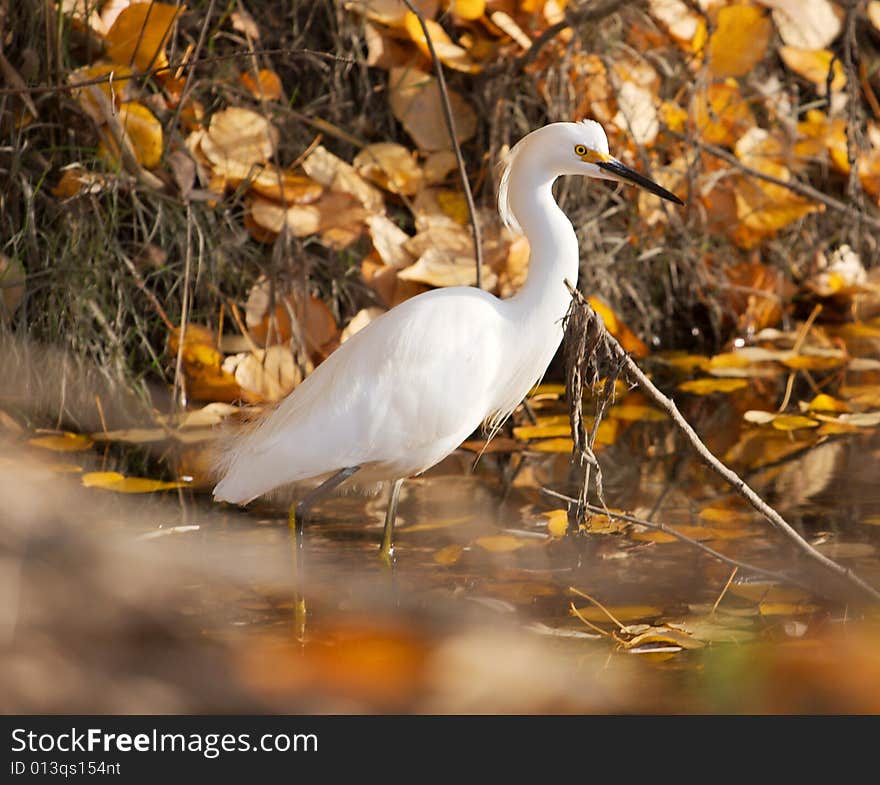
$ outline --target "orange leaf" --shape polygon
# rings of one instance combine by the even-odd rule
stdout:
[[[110,60],[121,65],[131,66],[141,71],[167,67],[168,63],[165,51],[165,45],[173,24],[179,14],[184,10],[185,6],[178,7],[156,2],[142,2],[132,4],[122,11],[106,35],[106,53]]]

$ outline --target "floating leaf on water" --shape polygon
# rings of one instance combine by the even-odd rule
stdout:
[[[822,543],[816,546],[817,550],[824,555],[834,559],[862,558],[874,555],[877,551],[876,547],[870,543],[858,542],[840,542],[839,541]]]
[[[720,378],[706,377],[680,383],[677,387],[680,391],[698,395],[708,395],[719,392],[724,393],[728,393],[748,387],[749,383],[747,379],[737,378]]]
[[[621,606],[606,606],[611,615],[620,622],[624,623],[655,619],[663,614],[663,608],[649,605],[623,605]],[[612,622],[607,613],[595,605],[577,607],[577,614],[572,611],[572,615],[577,615],[593,623],[606,622]]]
[[[664,412],[654,407],[647,404],[627,403],[613,405],[608,411],[608,417],[617,420],[628,422],[662,422],[669,419],[668,415]]]
[[[147,493],[183,487],[187,487],[188,483],[175,481],[169,482],[137,477],[128,477],[116,472],[92,472],[82,475],[82,484],[86,487],[93,487],[123,493]]]
[[[709,617],[687,618],[678,623],[667,623],[671,629],[680,629],[688,633],[694,638],[707,643],[731,643],[738,644],[747,642],[754,639],[757,635],[752,630],[734,626],[727,625],[720,621],[721,616],[707,616]],[[742,621],[734,617],[734,621]]]
[[[459,544],[450,544],[438,550],[433,556],[435,563],[446,566],[458,562],[464,549]]]
[[[551,536],[558,538],[564,536],[568,529],[568,514],[566,509],[557,509],[549,511],[542,512],[542,517],[546,518],[547,522],[547,529]]]
[[[792,370],[825,370],[839,367],[846,363],[846,358],[841,352],[841,356],[794,355],[782,361],[782,363]]]
[[[464,524],[474,520],[469,516],[456,516],[456,517],[424,522],[412,525],[402,527],[398,527],[400,531],[413,532],[432,531],[446,529]]]
[[[546,438],[553,437],[570,436],[571,430],[566,418],[565,424],[543,424],[514,427],[513,432],[514,438],[524,440]]]
[[[807,404],[801,406],[802,409],[813,412],[849,412],[849,407],[845,402],[823,393],[819,393]]]
[[[515,551],[523,547],[527,544],[523,539],[508,535],[493,535],[476,538],[475,544],[487,551],[495,553],[502,553]]]
[[[28,443],[33,446],[60,452],[78,452],[88,450],[93,446],[93,442],[88,436],[67,432],[60,433],[62,434],[42,436],[29,439]]]
[[[645,632],[637,635],[629,640],[620,642],[621,647],[628,650],[652,644],[665,644],[691,650],[703,648],[705,643],[684,631],[664,626],[652,628]]]
[[[787,603],[804,603],[811,597],[806,591],[800,588],[772,583],[755,581],[749,582],[732,582],[727,591],[733,595],[756,602]]]
[[[569,438],[550,438],[532,442],[528,444],[528,449],[532,451],[551,453],[571,453],[574,445],[573,440]]]
[[[804,428],[815,428],[820,425],[819,421],[815,419],[801,415],[787,414],[782,414],[759,410],[749,410],[744,413],[743,419],[749,422],[761,425],[771,424],[773,428],[782,431],[792,431]]]
[[[702,520],[710,521],[717,524],[748,524],[752,519],[754,513],[739,506],[738,502],[731,500],[724,502],[719,502],[705,506],[699,510],[698,515]]]
[[[658,353],[653,355],[655,359],[665,364],[682,371],[705,370],[709,367],[710,358],[704,355],[689,354],[684,352],[673,352]]]
[[[811,614],[821,610],[820,606],[808,603],[793,603],[779,602],[763,601],[759,603],[759,611],[762,616],[787,616]]]

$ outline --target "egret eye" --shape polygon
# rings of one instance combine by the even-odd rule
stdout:
[[[587,154],[587,147],[583,145],[579,144],[580,145],[576,145],[574,149],[576,154],[581,157]]]

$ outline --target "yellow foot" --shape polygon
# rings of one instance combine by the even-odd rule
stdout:
[[[380,548],[379,555],[379,559],[386,568],[393,570],[395,562],[394,548],[387,548],[384,546]]]
[[[294,633],[297,639],[302,642],[305,638],[306,621],[307,615],[306,604],[304,598],[300,597],[295,600],[294,609]]]

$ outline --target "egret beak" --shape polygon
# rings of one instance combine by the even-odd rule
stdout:
[[[610,157],[606,160],[600,160],[594,161],[595,165],[609,173],[617,180],[634,184],[662,198],[680,205],[685,203],[678,197],[672,193],[638,172],[628,167],[618,160]]]

